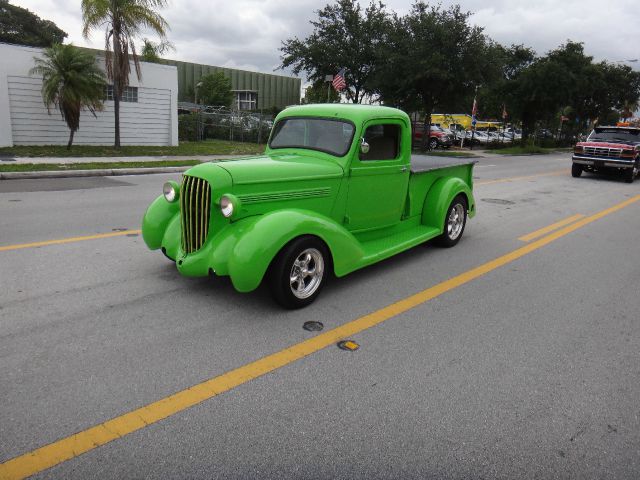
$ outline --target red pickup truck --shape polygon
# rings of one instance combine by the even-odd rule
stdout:
[[[612,172],[621,174],[627,183],[631,183],[638,174],[640,167],[640,128],[636,127],[604,126],[595,128],[584,142],[579,142],[575,145],[572,160],[572,177],[580,177],[583,171],[594,173]]]
[[[440,126],[431,125],[428,145],[431,150],[435,150],[437,147],[448,148],[453,144],[454,138],[446,132]],[[421,143],[424,130],[424,122],[412,122],[412,135],[414,143],[419,144]]]

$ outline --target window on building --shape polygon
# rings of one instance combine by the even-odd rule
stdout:
[[[236,98],[234,103],[237,110],[257,110],[257,91],[235,91]]]
[[[138,103],[138,87],[134,87],[126,86],[123,91],[121,101],[126,102],[131,102]],[[114,90],[113,85],[107,85],[105,88],[105,99],[113,101],[114,99]]]

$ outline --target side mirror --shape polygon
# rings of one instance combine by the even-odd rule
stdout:
[[[366,142],[364,138],[361,138],[360,152],[363,154],[367,154],[369,152],[370,148],[369,144]]]

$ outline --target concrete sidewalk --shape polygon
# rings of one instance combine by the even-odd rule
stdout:
[[[180,156],[133,156],[111,157],[20,157],[0,156],[0,165],[11,164],[61,164],[84,163],[100,163],[123,162],[135,162],[168,161],[199,160],[204,162],[214,160],[245,157],[249,155],[193,155],[189,156],[184,155]]]
[[[110,157],[20,157],[0,156],[0,165],[7,164],[61,164],[84,163],[103,163],[126,162],[176,161],[191,160],[198,160],[203,162],[215,160],[219,160],[245,157],[251,155],[190,155],[168,156],[132,156]],[[462,151],[462,153],[468,153],[474,156],[485,158],[500,155],[493,152],[480,150],[474,150],[472,151]],[[443,150],[437,150],[437,152],[443,152]]]

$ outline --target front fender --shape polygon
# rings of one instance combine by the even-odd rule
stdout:
[[[179,202],[175,202],[171,203],[167,202],[162,194],[155,199],[147,209],[143,218],[142,225],[142,232],[143,240],[150,249],[154,250],[160,248],[166,231],[170,221],[179,213]]]
[[[355,237],[332,219],[310,211],[298,209],[287,209],[273,212],[243,220],[229,226],[214,243],[223,248],[214,254],[214,263],[223,262],[221,255],[226,249],[228,253],[227,268],[235,289],[242,292],[250,291],[258,287],[271,262],[282,248],[294,238],[304,235],[314,235],[323,240],[331,252],[335,274],[339,276],[344,275],[353,269],[364,256],[364,252]]]
[[[423,208],[422,215],[422,223],[442,230],[444,225],[446,214],[450,204],[457,195],[464,194],[467,200],[469,216],[472,217],[475,213],[475,201],[472,192],[467,183],[457,177],[448,177],[437,180],[432,186],[427,194]]]

